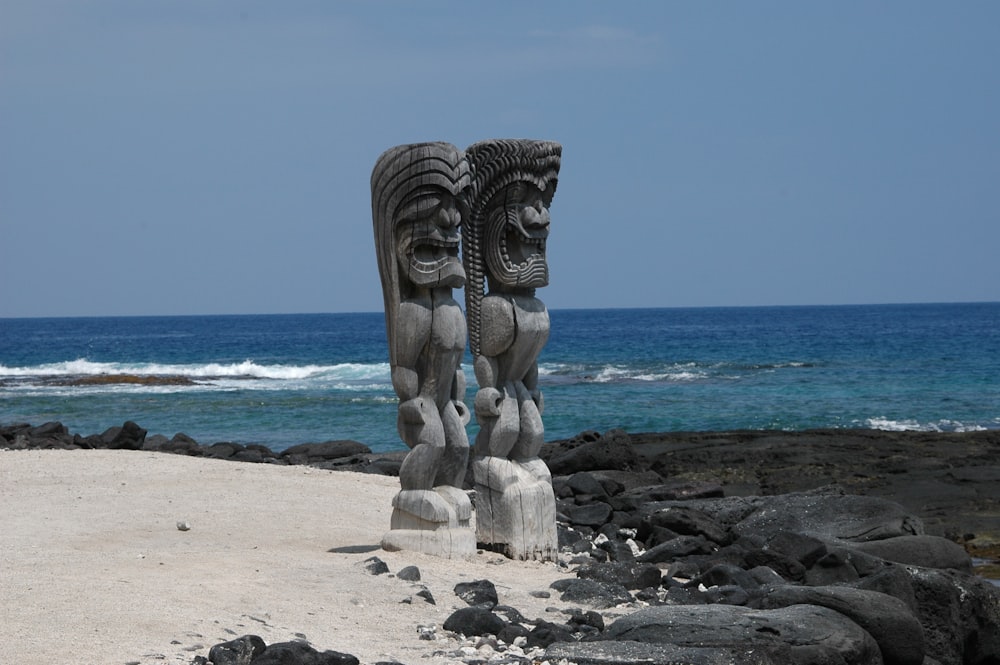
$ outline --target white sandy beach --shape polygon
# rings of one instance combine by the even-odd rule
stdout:
[[[398,479],[296,466],[254,465],[143,451],[0,451],[0,663],[43,664],[189,663],[214,645],[244,634],[259,634],[267,644],[304,638],[317,648],[353,653],[364,663],[386,660],[427,663],[454,662],[446,658],[424,656],[456,646],[457,642],[419,640],[417,625],[434,624],[442,637],[441,623],[456,609],[466,605],[452,592],[456,583],[486,578],[497,586],[501,603],[514,606],[530,618],[546,616],[546,607],[562,606],[557,594],[542,600],[528,594],[570,574],[552,563],[514,562],[486,552],[466,561],[452,561],[409,552],[385,552],[376,548],[388,525]],[[362,561],[376,555],[388,564],[391,575],[372,576],[363,570]],[[398,579],[393,573],[408,565],[417,565],[423,577],[417,584]],[[416,595],[422,583],[438,603],[432,606]],[[178,530],[177,522],[188,522],[190,530]]]

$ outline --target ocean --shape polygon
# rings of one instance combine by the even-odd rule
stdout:
[[[628,432],[838,428],[962,431],[1000,428],[1000,303],[567,310],[551,310],[551,337],[540,358],[540,384],[545,397],[546,440],[565,439],[585,430],[624,429]],[[391,385],[382,313],[332,314],[0,319],[0,424],[62,422],[74,433],[94,434],[132,419],[153,434],[185,433],[204,445],[216,442],[262,443],[277,451],[300,443],[354,438],[378,452],[405,449],[395,431],[397,401]],[[467,357],[468,403],[474,397],[475,379]]]

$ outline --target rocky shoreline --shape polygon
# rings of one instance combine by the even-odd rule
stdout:
[[[457,662],[678,663],[1000,663],[1000,590],[982,575],[993,575],[1000,527],[1000,432],[940,433],[824,430],[805,432],[734,432],[639,434],[589,432],[547,445],[543,453],[553,473],[560,519],[560,559],[568,573],[547,592],[574,609],[546,618],[526,618],[515,608],[498,605],[488,579],[478,582],[479,594],[456,587],[455,593],[470,605],[439,625],[425,627],[440,656]],[[73,435],[58,423],[0,427],[0,448],[110,448],[159,451],[253,462],[298,464],[393,475],[404,453],[374,454],[359,442],[341,441],[305,444],[277,453],[260,446],[221,443],[204,446],[185,436],[148,436],[135,422],[92,436]],[[319,651],[298,643],[267,646],[247,635],[195,658],[194,663],[356,663],[349,654]],[[368,574],[386,574],[374,559]]]

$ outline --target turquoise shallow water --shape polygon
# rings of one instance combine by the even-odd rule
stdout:
[[[624,428],[629,431],[844,428],[963,430],[1000,427],[1000,303],[551,311],[551,338],[540,359],[547,439],[565,438],[586,429]],[[279,449],[303,442],[351,437],[379,450],[403,449],[395,432],[396,399],[391,387],[382,313],[352,314],[34,319],[0,319],[0,423],[61,421],[73,431],[90,435],[131,418],[151,432],[170,436],[181,430],[204,444],[217,441],[258,442]],[[189,380],[189,385],[71,384],[103,375],[160,376]],[[470,370],[467,401],[472,399],[475,382]]]

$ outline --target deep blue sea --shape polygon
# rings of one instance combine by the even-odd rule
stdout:
[[[583,431],[622,428],[630,432],[750,429],[864,428],[957,431],[1000,427],[1000,303],[841,306],[571,310],[551,310],[551,337],[539,360],[547,440],[566,438]],[[0,423],[61,421],[74,433],[93,434],[132,419],[154,434],[184,433],[205,444],[223,441],[265,444],[277,450],[299,443],[353,438],[379,451],[404,449],[395,432],[396,397],[392,391],[382,313],[350,314],[0,319]],[[148,385],[132,383],[75,384],[102,375],[187,378],[190,385]],[[476,381],[466,361],[471,403]]]

